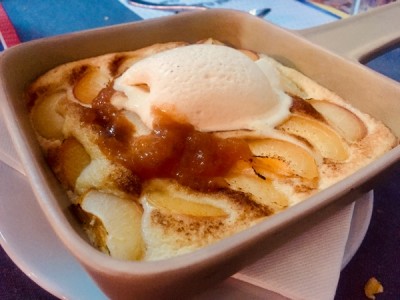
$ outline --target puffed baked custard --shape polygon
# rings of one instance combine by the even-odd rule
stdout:
[[[211,39],[192,44],[175,42],[154,45],[134,51],[108,54],[65,64],[48,71],[32,83],[27,90],[27,100],[31,121],[46,160],[71,200],[71,207],[94,246],[113,257],[128,260],[160,260],[193,251],[241,231],[299,202],[355,172],[398,144],[397,139],[383,123],[358,110],[337,95],[300,73],[263,54],[244,49],[235,49]],[[231,67],[242,60],[245,71]],[[246,79],[242,76],[248,68],[253,68]],[[257,76],[262,77],[260,83],[253,84]],[[208,60],[217,62],[208,67]],[[213,52],[222,50],[215,58]]]

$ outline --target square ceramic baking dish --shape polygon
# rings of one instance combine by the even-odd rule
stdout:
[[[193,294],[231,275],[273,249],[276,244],[284,241],[293,226],[312,224],[317,216],[323,216],[353,200],[357,196],[373,188],[372,183],[400,158],[400,147],[395,148],[355,174],[299,204],[284,211],[251,228],[217,243],[192,253],[157,262],[130,262],[117,260],[100,253],[88,243],[84,233],[68,209],[70,202],[45,162],[30,125],[24,100],[24,92],[28,84],[38,76],[50,69],[64,63],[107,53],[137,49],[157,42],[180,41],[192,42],[211,37],[240,48],[263,52],[296,69],[337,93],[356,107],[382,121],[400,138],[400,88],[397,83],[373,72],[355,62],[343,58],[309,42],[298,34],[287,31],[244,13],[222,10],[211,10],[203,12],[186,13],[164,18],[60,36],[29,42],[7,50],[0,60],[1,104],[8,128],[12,137],[40,206],[61,240],[110,298],[116,299],[135,298],[164,298],[181,297]]]

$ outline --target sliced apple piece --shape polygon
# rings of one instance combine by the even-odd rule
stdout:
[[[282,124],[278,126],[278,129],[295,136],[298,136],[308,141],[314,148],[318,150],[321,155],[326,158],[338,161],[343,161],[347,159],[349,155],[346,143],[344,141],[338,133],[322,122],[312,119],[295,115],[292,115],[289,119]]]
[[[87,70],[83,75],[75,84],[73,88],[73,93],[76,98],[81,102],[86,104],[90,104],[93,100],[99,93],[102,89],[106,87],[110,80],[109,76],[101,71],[99,68],[92,67]]]
[[[86,233],[89,239],[93,246],[94,246],[101,251],[108,254],[110,253],[106,244],[107,236],[107,232],[102,223],[101,220],[94,215],[83,210],[80,204],[75,204],[70,207],[71,211],[77,219],[81,222],[83,226],[82,226]],[[78,201],[79,203],[83,200],[79,197]]]
[[[365,137],[367,133],[367,129],[365,125],[359,117],[355,114],[346,108],[325,100],[314,100],[312,99],[308,101],[318,112],[322,114],[329,124],[347,141],[351,143],[358,141]]]
[[[64,122],[64,117],[57,112],[58,102],[65,97],[65,92],[60,91],[49,95],[46,95],[36,103],[31,112],[31,118],[33,126],[39,135],[47,139],[63,139],[63,134],[62,130]]]
[[[254,159],[253,166],[256,170],[267,167],[271,171],[284,176],[289,176],[291,173],[311,180],[319,177],[318,167],[315,159],[308,151],[297,145],[286,141],[275,139],[258,139],[249,141],[249,146],[252,153],[258,158]]]
[[[56,170],[59,170],[59,174],[60,180],[67,184],[72,190],[75,186],[75,182],[85,167],[89,165],[91,161],[89,154],[87,153],[85,149],[79,141],[72,137],[70,137],[63,141],[62,145],[58,149],[55,163],[56,165]]]
[[[158,189],[151,189],[146,192],[146,198],[148,203],[155,207],[159,209],[164,209],[170,212],[170,213],[190,216],[195,217],[226,217],[227,213],[222,209],[212,205],[195,201],[191,201],[190,199],[185,199],[176,195],[166,189]],[[197,196],[197,200],[201,200],[201,198]]]
[[[270,174],[277,175],[283,177],[292,177],[296,175],[290,167],[285,161],[278,158],[262,157],[252,158],[252,163],[253,169],[257,174],[262,176],[266,178],[270,178],[274,176]]]
[[[302,177],[294,173],[290,166],[284,161],[278,159],[270,158],[254,158],[253,161],[253,170],[260,178],[264,178],[273,181],[277,183],[288,184],[290,181],[290,185],[297,190],[312,190],[318,188],[319,180],[318,176],[310,178]]]
[[[288,199],[286,195],[279,191],[275,188],[270,180],[266,179],[262,179],[253,172],[251,175],[247,174],[242,174],[234,173],[227,177],[226,179],[231,188],[235,190],[244,192],[249,193],[252,197],[253,201],[268,207],[275,213],[284,209],[288,206]]]
[[[299,115],[304,115],[304,116],[313,118],[320,121],[325,122],[325,120],[323,116],[308,102],[300,97],[292,96],[292,104],[290,110],[291,113]]]
[[[100,220],[102,225],[107,233],[105,243],[111,256],[119,259],[130,260],[137,260],[141,259],[144,253],[144,244],[141,233],[141,225],[142,209],[136,202],[131,199],[120,198],[114,195],[92,190],[87,193],[83,198],[81,204],[81,208],[86,212],[95,216]],[[92,229],[88,228],[88,230],[99,231],[94,226]]]

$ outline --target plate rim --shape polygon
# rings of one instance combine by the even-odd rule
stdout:
[[[28,276],[33,281],[46,291],[55,296],[64,299],[71,299],[75,297],[69,290],[68,286],[56,281],[55,279],[40,272],[40,269],[31,264],[32,256],[26,256],[21,253],[18,254],[18,242],[12,238],[3,236],[2,232],[7,224],[0,222],[0,244],[6,253],[20,270]],[[359,198],[361,201],[356,200],[355,202],[348,240],[346,244],[345,251],[341,268],[342,270],[351,260],[361,245],[369,226],[372,214],[373,206],[373,192],[371,191]],[[81,269],[82,267],[73,255],[68,251],[63,243],[57,239],[49,239],[54,247],[64,250],[68,257],[72,259]],[[95,292],[97,296],[100,295],[106,297],[90,277],[82,268],[82,272],[79,276],[85,276],[91,281],[92,285],[86,290]],[[6,176],[16,176],[19,174],[21,180],[26,179],[25,182],[29,186],[28,180],[19,172],[0,160],[0,169],[9,168],[13,175],[10,173]],[[32,204],[39,214],[42,219],[49,225],[48,228],[56,238],[56,234],[50,225],[42,210],[40,208],[38,203],[35,200]],[[362,231],[355,233],[351,231],[355,228]],[[5,176],[0,172],[0,176]],[[234,278],[234,280],[242,281],[238,279]],[[252,285],[250,282],[246,284]]]

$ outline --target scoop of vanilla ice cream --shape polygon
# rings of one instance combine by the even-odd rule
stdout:
[[[277,82],[276,78],[268,79],[277,76],[268,66],[259,67],[266,64],[257,64],[241,52],[227,46],[204,44],[195,44],[176,48],[159,53],[144,59],[134,64],[115,81],[114,89],[123,93],[127,97],[116,97],[112,103],[117,107],[135,112],[150,129],[153,125],[153,110],[157,108],[195,126],[198,131],[215,131],[245,129],[252,129],[261,125],[274,126],[288,115],[291,101],[289,97],[280,91],[277,84],[270,85],[270,81]]]

